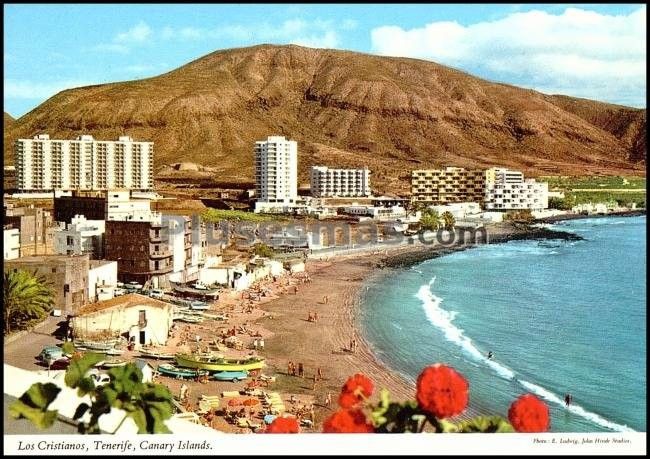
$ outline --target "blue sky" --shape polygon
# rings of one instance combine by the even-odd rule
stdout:
[[[480,77],[553,93],[559,93],[639,107],[646,107],[646,31],[645,6],[640,4],[613,5],[421,5],[289,5],[17,5],[4,4],[4,109],[15,117],[21,116],[63,89],[90,84],[138,79],[158,75],[218,49],[247,46],[262,43],[293,43],[312,47],[344,49],[376,54],[427,59],[461,69]]]

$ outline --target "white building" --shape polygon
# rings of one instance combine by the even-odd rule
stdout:
[[[73,255],[89,254],[91,258],[98,259],[103,258],[103,236],[105,232],[105,220],[88,220],[82,215],[77,215],[72,219],[70,224],[65,228],[59,230],[54,233],[54,252],[57,254],[68,255],[75,254]]]
[[[377,206],[351,205],[343,208],[343,212],[347,214],[362,217],[369,217],[373,219],[382,221],[391,220],[395,220],[405,218],[407,214],[405,208],[397,205],[389,207]]]
[[[137,347],[145,345],[166,345],[173,322],[173,315],[174,305],[138,294],[127,294],[109,300],[87,305],[81,308],[72,320],[74,338],[87,338],[92,339],[99,336],[116,336],[126,335],[130,341],[134,341]]]
[[[315,197],[367,197],[371,196],[370,180],[370,172],[367,168],[361,169],[330,169],[324,166],[312,166],[310,178],[311,186],[311,194]]]
[[[11,229],[4,229],[3,246],[4,260],[9,260],[18,258],[20,255],[20,231],[16,228]]]
[[[481,208],[479,203],[471,202],[466,202],[462,203],[451,203],[444,205],[438,205],[428,206],[433,210],[437,211],[440,216],[447,211],[452,214],[456,220],[461,220],[467,218],[477,217],[481,212]]]
[[[109,300],[114,297],[114,291],[117,286],[117,262],[104,260],[89,260],[88,283],[88,301],[93,302]]]
[[[73,140],[50,139],[48,134],[40,134],[31,139],[18,139],[15,144],[15,157],[17,188],[21,191],[82,190],[104,190],[118,188],[141,190],[153,190],[153,142],[135,142],[130,136],[121,136],[115,141],[96,140],[90,135],[82,135]]]
[[[151,211],[151,203],[149,199],[141,199],[133,198],[128,190],[112,190],[106,193],[106,220],[115,220],[124,221],[128,220],[139,221],[150,221],[155,217],[156,213]]]
[[[523,173],[502,168],[491,168],[486,171],[485,194],[485,210],[492,211],[521,210],[525,209],[536,210],[546,209],[548,206],[548,184],[544,182],[537,182],[533,179],[524,179]]]
[[[255,194],[257,199],[255,212],[275,207],[286,207],[295,204],[297,197],[297,141],[286,140],[284,136],[269,136],[266,141],[257,141],[255,145],[255,179],[256,185]]]
[[[192,220],[188,216],[168,215],[162,215],[161,219],[163,226],[161,233],[163,237],[166,241],[172,254],[172,262],[173,270],[169,277],[170,282],[183,283],[199,280],[199,269],[204,262],[204,256],[203,249],[206,242],[205,234],[199,226],[198,232],[192,228]]]

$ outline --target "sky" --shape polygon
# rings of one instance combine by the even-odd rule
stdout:
[[[262,43],[303,45],[309,47],[343,49],[381,55],[420,58],[450,66],[489,80],[513,84],[551,94],[563,94],[642,108],[646,108],[646,6],[642,4],[476,4],[394,4],[369,5],[347,4],[172,5],[168,4],[60,5],[4,4],[4,110],[17,118],[28,112],[61,90],[92,84],[139,79],[159,75],[216,50],[249,46]]]

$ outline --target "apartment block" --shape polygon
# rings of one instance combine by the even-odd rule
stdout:
[[[297,141],[287,140],[284,136],[269,136],[266,141],[257,141],[255,145],[255,194],[259,207],[256,203],[256,208],[274,206],[280,207],[295,204],[297,197]]]
[[[418,203],[439,205],[457,202],[476,202],[483,203],[484,195],[485,175],[484,171],[454,167],[447,167],[443,169],[429,170],[413,170],[411,178],[411,191],[414,202]]]
[[[172,254],[172,263],[173,269],[169,277],[170,282],[183,283],[199,280],[199,270],[204,264],[203,248],[206,243],[206,235],[197,219],[193,222],[190,217],[174,215],[162,215],[163,228],[162,231],[163,238],[167,243]],[[194,223],[198,227],[193,227]]]
[[[73,140],[50,139],[48,134],[40,134],[31,139],[18,139],[15,143],[16,182],[18,190],[24,192],[33,192],[59,190],[106,190],[118,188],[138,190],[153,190],[153,142],[138,142],[127,136],[120,136],[117,141],[96,140],[90,135],[82,135]]]
[[[149,221],[117,220],[107,220],[104,238],[104,258],[118,262],[118,276],[121,281],[126,282],[134,281],[144,285],[145,284],[155,288],[169,286],[169,274],[173,272],[172,253],[163,233],[164,226],[161,214],[153,214]]]
[[[361,169],[330,169],[324,166],[313,166],[311,169],[310,179],[311,185],[311,194],[315,197],[369,197],[371,194],[370,181],[370,172],[367,168]]]
[[[537,182],[533,179],[525,179],[522,173],[518,171],[514,171],[503,168],[491,168],[486,171],[485,198],[485,209],[500,211],[529,209],[532,210],[540,210],[548,208],[548,184],[544,182]]]

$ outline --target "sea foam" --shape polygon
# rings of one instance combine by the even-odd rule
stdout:
[[[564,400],[556,394],[540,386],[527,381],[515,378],[515,372],[493,360],[487,359],[485,353],[476,348],[471,339],[464,334],[462,329],[452,323],[457,314],[457,311],[447,311],[440,307],[443,299],[435,295],[431,289],[436,279],[435,275],[427,284],[420,286],[416,297],[421,301],[428,320],[443,332],[447,340],[459,346],[470,356],[475,360],[488,366],[504,379],[509,380],[515,379],[521,386],[551,403],[562,406],[564,405]],[[634,430],[625,425],[618,424],[608,420],[577,405],[573,404],[567,408],[571,412],[583,418],[591,421],[603,427],[620,432],[634,432]]]

